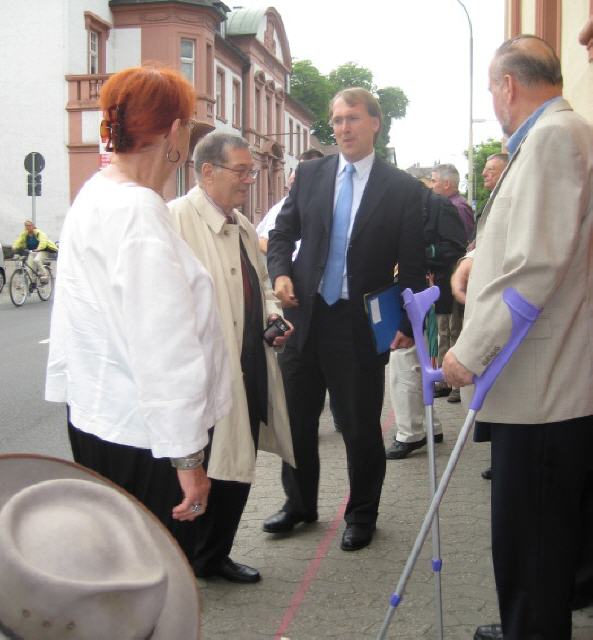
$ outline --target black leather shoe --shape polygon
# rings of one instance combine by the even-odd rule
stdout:
[[[300,523],[310,523],[315,522],[318,518],[316,514],[307,516],[288,512],[281,510],[265,520],[263,524],[263,531],[269,533],[286,533],[292,531],[295,526]]]
[[[386,451],[386,458],[393,460],[404,459],[414,450],[424,447],[427,443],[425,436],[424,438],[416,442],[406,442],[406,443],[395,440],[391,446]]]
[[[375,529],[375,524],[357,523],[347,525],[342,537],[341,545],[341,549],[345,551],[354,551],[368,546],[372,540]]]
[[[449,395],[451,391],[451,388],[441,383],[437,383],[435,386],[434,392],[434,396],[433,397],[437,398],[441,397],[445,397]]]
[[[490,468],[488,468],[481,472],[481,477],[487,480],[491,480],[492,478],[492,469]]]
[[[228,557],[221,561],[217,569],[213,569],[209,575],[220,577],[228,581],[236,583],[251,584],[260,581],[261,577],[258,570],[249,566],[237,563]]]
[[[474,640],[503,640],[502,627],[498,624],[491,625],[483,625],[478,627],[474,635]]]

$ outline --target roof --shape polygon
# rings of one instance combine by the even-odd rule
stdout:
[[[259,29],[262,20],[267,12],[267,8],[239,8],[233,10],[228,16],[226,26],[226,33],[231,36],[250,35],[256,35]]]
[[[109,5],[112,7],[131,5],[146,5],[169,4],[173,3],[198,7],[207,7],[215,10],[224,17],[230,9],[222,2],[218,0],[110,0]]]

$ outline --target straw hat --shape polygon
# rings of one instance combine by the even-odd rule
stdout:
[[[0,629],[10,637],[21,637],[27,640],[195,640],[199,638],[199,605],[196,581],[184,555],[164,526],[136,500],[107,480],[83,467],[60,459],[29,455],[0,455]]]

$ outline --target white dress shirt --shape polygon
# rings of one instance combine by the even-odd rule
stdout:
[[[347,252],[352,231],[356,216],[368,181],[369,175],[375,159],[375,152],[373,152],[361,160],[354,163],[349,163],[341,153],[339,159],[335,182],[334,197],[334,212],[340,189],[345,175],[344,170],[347,164],[353,164],[355,170],[352,174],[353,186],[353,192],[352,205],[349,228],[347,234]],[[349,299],[347,275],[347,260],[344,260],[344,268],[341,298],[345,299]],[[318,290],[321,294],[323,283],[323,276]]]
[[[117,183],[97,173],[84,185],[67,214],[61,237],[46,384],[46,400],[69,403],[73,425],[106,441],[152,450],[153,457],[180,457],[202,449],[207,443],[207,430],[229,412],[231,403],[230,372],[210,277],[171,225],[165,202],[154,191],[131,183]]]

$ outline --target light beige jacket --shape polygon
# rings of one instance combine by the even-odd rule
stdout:
[[[222,214],[210,201],[199,187],[195,187],[188,194],[169,203],[174,228],[188,244],[212,277],[217,303],[223,326],[223,334],[230,358],[232,372],[233,406],[230,414],[215,425],[208,475],[212,478],[250,483],[254,480],[256,455],[252,438],[240,359],[242,345],[244,318],[244,301],[239,239],[241,237],[250,261],[257,271],[262,295],[262,333],[270,313],[282,313],[270,286],[254,227],[240,212],[234,211],[238,224],[228,224]],[[259,449],[275,453],[294,466],[292,442],[281,375],[274,350],[265,345],[268,377],[268,424],[260,423]]]
[[[543,310],[524,342],[515,353],[486,398],[477,419],[499,423],[540,424],[593,415],[593,130],[563,99],[549,105],[531,129],[511,160],[489,200],[478,225],[476,249],[468,288],[463,330],[453,350],[459,361],[472,372],[480,374],[509,338],[511,326],[510,315],[502,299],[504,288],[513,287],[533,304]]]

